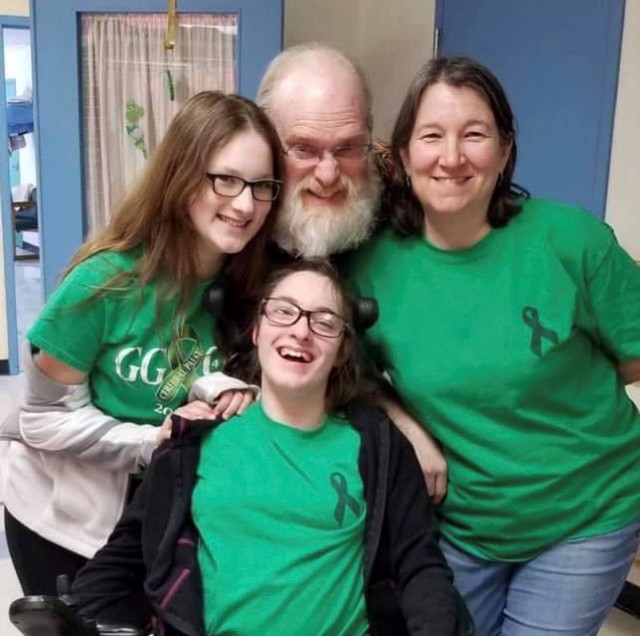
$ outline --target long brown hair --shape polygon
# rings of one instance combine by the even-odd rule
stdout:
[[[211,157],[237,134],[246,131],[254,131],[263,137],[272,151],[274,179],[281,179],[283,174],[280,141],[265,113],[254,102],[237,95],[226,95],[218,91],[203,91],[189,98],[175,116],[161,142],[135,185],[117,208],[108,225],[100,234],[84,243],[73,257],[64,275],[80,263],[101,252],[123,252],[138,248],[142,250],[134,272],[113,277],[97,294],[116,288],[140,287],[152,281],[158,282],[158,294],[164,298],[177,294],[180,299],[178,313],[184,310],[193,296],[198,280],[195,244],[196,236],[188,211],[190,205],[207,183],[206,170]],[[267,269],[265,249],[275,222],[278,205],[275,201],[263,226],[240,253],[228,256],[224,268],[224,274],[236,288],[249,290],[259,286]]]

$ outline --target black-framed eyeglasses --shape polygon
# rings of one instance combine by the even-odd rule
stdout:
[[[205,173],[210,181],[214,192],[221,196],[229,198],[234,198],[240,195],[248,185],[251,190],[252,196],[255,200],[265,202],[271,202],[277,199],[282,185],[282,181],[266,179],[253,181],[248,181],[238,176],[232,175],[213,173]]]
[[[329,310],[318,310],[312,311],[304,310],[295,303],[287,299],[274,297],[266,297],[262,302],[260,313],[272,324],[278,326],[291,326],[298,322],[301,317],[306,317],[309,328],[314,334],[329,338],[336,338],[344,334],[348,327],[348,323],[339,315]]]
[[[324,149],[306,144],[294,144],[284,149],[283,153],[293,159],[300,164],[314,165],[320,163],[324,157],[326,153],[330,154],[337,163],[357,163],[366,159],[373,147],[371,143],[351,143],[337,146],[329,149]]]

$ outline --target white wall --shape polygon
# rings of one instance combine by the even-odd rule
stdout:
[[[640,201],[638,195],[638,180],[640,176],[640,127],[637,122],[640,111],[640,0],[627,0],[625,7],[625,21],[623,37],[615,118],[606,213],[605,219],[614,229],[621,245],[640,263]],[[640,408],[640,382],[628,388],[628,393]]]
[[[605,219],[614,229],[621,245],[640,263],[640,205],[637,186],[640,175],[640,156],[637,151],[640,146],[640,127],[637,122],[640,111],[640,0],[627,0],[625,7],[625,21],[619,75],[608,192]],[[628,394],[640,408],[640,382],[627,388]]]
[[[386,2],[379,0],[285,0],[284,45],[288,46],[314,40],[325,42],[335,46],[360,62],[369,78],[374,100],[374,133],[380,137],[388,138],[399,107],[411,79],[421,64],[431,55],[434,25],[435,0],[397,0]]]
[[[613,139],[606,213],[606,221],[613,227],[620,242],[635,259],[640,261],[640,198],[638,194],[638,183],[640,176],[640,127],[637,122],[640,115],[640,0],[626,0],[625,18]]]

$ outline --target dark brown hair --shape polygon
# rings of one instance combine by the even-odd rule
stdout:
[[[421,67],[413,79],[395,122],[391,140],[391,156],[394,170],[383,194],[384,207],[388,212],[392,227],[401,236],[424,235],[424,212],[407,181],[400,154],[401,150],[407,150],[423,95],[429,87],[441,83],[456,87],[467,87],[476,91],[485,101],[491,110],[497,125],[501,143],[505,145],[511,142],[510,156],[494,190],[489,206],[487,219],[492,228],[504,227],[521,209],[521,199],[528,196],[528,192],[512,182],[517,156],[517,147],[513,113],[504,89],[494,74],[487,68],[475,60],[465,57],[443,58],[431,59]]]
[[[348,322],[338,355],[338,364],[332,369],[328,379],[326,395],[326,412],[333,412],[343,409],[358,393],[360,375],[357,361],[355,335],[353,327],[353,305],[340,280],[337,270],[327,260],[319,259],[317,260],[297,260],[276,269],[271,273],[254,305],[254,317],[252,328],[258,325],[261,319],[260,306],[262,299],[271,295],[273,291],[283,280],[298,272],[313,272],[328,279],[336,292],[339,302],[339,314]],[[248,382],[259,384],[261,371],[255,346],[242,364],[243,368],[233,368],[235,372]]]
[[[189,98],[177,113],[137,183],[116,210],[107,227],[97,236],[87,241],[74,255],[65,273],[93,255],[107,251],[122,252],[141,247],[142,253],[135,270],[128,280],[113,278],[98,294],[118,286],[130,289],[140,287],[152,281],[158,281],[159,294],[168,297],[176,294],[180,299],[178,314],[184,310],[193,297],[198,281],[194,229],[188,211],[190,204],[207,184],[207,167],[212,156],[240,132],[256,131],[271,148],[274,179],[282,179],[283,168],[279,138],[265,113],[253,102],[238,95],[226,95],[218,91],[203,91]],[[228,256],[224,268],[225,277],[239,288],[248,290],[261,285],[267,266],[265,249],[276,219],[278,203],[274,202],[263,226],[240,253]]]

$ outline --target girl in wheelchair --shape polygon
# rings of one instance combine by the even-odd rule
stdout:
[[[227,421],[190,420],[175,411],[171,438],[156,450],[144,480],[106,544],[80,572],[71,589],[78,613],[98,622],[142,627],[150,625],[154,634],[173,635],[261,634],[346,636],[419,634],[441,636],[469,633],[460,623],[460,601],[440,549],[430,502],[413,449],[379,408],[358,401],[353,309],[332,268],[326,264],[298,262],[274,273],[266,287],[254,319],[251,337],[254,346],[244,374],[248,381],[260,380],[262,398],[242,414]]]

